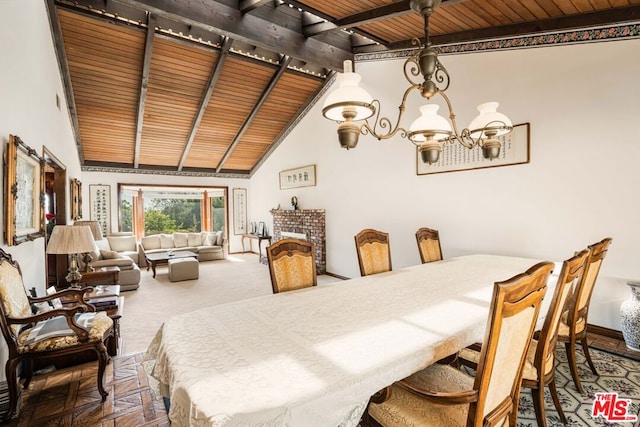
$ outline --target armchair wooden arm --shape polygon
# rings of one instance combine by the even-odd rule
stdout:
[[[87,311],[91,312],[95,311],[95,307],[88,303],[85,298],[89,294],[94,290],[90,287],[86,287],[81,289],[66,289],[53,294],[40,297],[32,297],[27,295],[30,304],[36,303],[49,302],[57,298],[62,298],[69,302],[85,307]]]
[[[85,342],[89,339],[89,334],[87,330],[76,323],[75,318],[75,314],[86,312],[86,307],[81,305],[75,305],[70,307],[51,310],[31,316],[20,318],[15,318],[7,316],[6,320],[9,325],[14,324],[22,325],[29,324],[34,324],[37,322],[60,316],[64,316],[69,327],[77,335],[80,342]]]

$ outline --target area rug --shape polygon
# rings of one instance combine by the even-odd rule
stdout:
[[[632,427],[639,425],[634,422],[609,422],[601,415],[595,418],[591,415],[596,393],[617,393],[619,399],[629,399],[628,414],[637,416],[640,411],[640,362],[623,357],[590,348],[590,354],[600,376],[593,375],[588,366],[581,349],[577,349],[577,357],[581,382],[585,393],[579,394],[572,380],[563,343],[557,347],[557,354],[558,364],[556,368],[556,382],[560,401],[569,426],[573,427],[594,426],[609,426]],[[532,427],[537,426],[530,389],[522,388],[518,411],[518,427]],[[563,426],[553,404],[549,391],[545,389],[545,404],[548,427]]]

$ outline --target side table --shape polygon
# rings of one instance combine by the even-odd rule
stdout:
[[[119,285],[119,276],[120,268],[116,266],[113,267],[107,267],[99,268],[94,271],[81,273],[82,277],[79,282],[79,285],[83,287],[97,285]]]
[[[249,252],[253,253],[252,240],[254,239],[258,240],[258,255],[259,255],[258,259],[260,262],[261,254],[261,244],[263,240],[267,240],[271,246],[272,242],[272,236],[265,236],[253,234],[242,234],[241,240],[243,251],[243,253],[246,253],[244,240],[245,238],[249,239]]]

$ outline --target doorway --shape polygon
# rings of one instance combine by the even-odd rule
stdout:
[[[67,204],[66,202],[67,174],[65,165],[50,151],[45,146],[43,149],[45,183],[44,188],[44,194],[45,228],[46,232],[45,239],[45,251],[51,231],[55,225],[65,225],[67,221]],[[66,255],[45,254],[46,268],[47,286],[64,285],[64,277],[67,273],[68,262]]]

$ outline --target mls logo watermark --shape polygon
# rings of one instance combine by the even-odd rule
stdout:
[[[596,393],[592,408],[592,417],[595,418],[602,415],[606,421],[611,422],[624,421],[631,422],[637,421],[638,416],[628,414],[628,410],[631,400],[619,398],[617,393]]]

